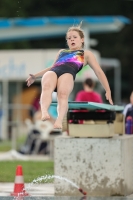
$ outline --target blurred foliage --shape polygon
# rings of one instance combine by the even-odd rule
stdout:
[[[85,0],[81,2],[82,1],[76,0],[63,0],[65,1],[59,0],[45,0],[41,1],[33,0],[16,0],[12,2],[9,0],[1,0],[0,3],[0,17],[17,17],[19,14],[19,17],[24,17],[45,16],[67,16],[94,15],[110,15],[123,14],[127,14],[129,10],[132,10],[131,7],[132,2],[129,0],[118,0],[112,1],[100,0],[99,4],[98,1],[94,0]],[[19,11],[19,13],[16,12]]]
[[[123,15],[129,18],[133,21],[133,0],[115,0],[111,1],[103,0],[98,1],[94,0],[86,0],[82,1],[78,0],[45,0],[41,1],[35,0],[16,0],[12,1],[8,0],[0,0],[0,17],[12,18],[17,17],[28,17],[51,16],[88,16],[92,15],[96,16],[107,15]],[[91,35],[92,38],[96,38],[99,43],[95,48],[100,51],[102,57],[113,58],[117,58],[120,60],[122,67],[122,98],[128,98],[130,94],[131,90],[133,90],[133,69],[132,65],[133,61],[133,35],[132,37],[133,29],[133,24],[129,24],[124,27],[120,32],[105,34],[99,34]],[[37,40],[31,41],[21,41],[17,42],[1,43],[0,49],[29,49],[34,48],[32,49],[47,48],[65,48],[66,46],[65,38],[60,37],[62,38],[44,39]],[[113,91],[113,84],[112,77],[110,71],[108,71],[107,76],[111,85]]]

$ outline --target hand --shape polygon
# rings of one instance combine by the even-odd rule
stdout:
[[[108,100],[111,105],[113,105],[113,102],[111,96],[111,92],[110,91],[106,91],[105,95],[107,100]]]
[[[35,76],[31,74],[28,75],[30,75],[27,80],[26,80],[28,88],[31,84],[33,84],[35,80]]]

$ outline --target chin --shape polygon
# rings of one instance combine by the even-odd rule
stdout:
[[[77,48],[76,47],[72,47],[69,49],[73,50],[77,50]]]

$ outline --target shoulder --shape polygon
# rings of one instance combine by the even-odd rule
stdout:
[[[55,63],[60,56],[61,52],[65,51],[63,50],[65,49],[61,49],[57,52],[56,57],[54,63]]]
[[[57,54],[56,58],[60,57],[58,56],[66,49],[60,49]]]
[[[90,57],[94,57],[94,54],[89,50],[84,50],[84,56],[88,58]]]
[[[129,108],[133,105],[130,103],[126,105],[125,108]]]
[[[100,94],[97,92],[93,91],[93,97],[94,97],[96,102],[101,103],[103,102],[101,94]]]
[[[126,115],[128,109],[131,108],[132,104],[130,103],[126,105],[123,111],[123,114]]]
[[[95,92],[96,96],[100,101],[101,102],[102,102],[102,98],[101,94],[100,94],[96,92],[96,94]]]
[[[90,62],[88,61],[94,59],[95,57],[93,53],[89,50],[84,50],[84,58],[86,63]]]
[[[94,94],[100,97],[101,95],[102,94],[98,94],[100,93],[94,91]]]
[[[82,99],[84,96],[84,90],[79,91],[76,95],[76,96],[75,100],[78,101],[82,101]]]
[[[84,90],[82,90],[77,93],[79,95],[84,93]]]
[[[66,49],[60,49],[58,52],[59,55],[61,52],[65,50]]]
[[[86,91],[82,90],[78,92],[76,96],[79,97],[80,97],[84,96],[85,92]]]

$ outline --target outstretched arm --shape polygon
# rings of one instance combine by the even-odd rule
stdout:
[[[113,102],[111,97],[111,93],[108,81],[103,71],[96,60],[96,59],[92,52],[90,51],[85,51],[85,60],[86,64],[88,64],[94,71],[96,75],[100,81],[106,92],[105,97],[106,95],[106,99],[110,102],[109,103],[113,105]]]
[[[43,76],[45,73],[51,69],[51,67],[50,67],[48,68],[47,68],[33,75],[34,74],[29,74],[29,76],[26,81],[27,83],[28,88],[31,84],[33,84],[36,79]]]
[[[36,78],[41,77],[48,71],[52,68],[54,64],[52,66],[45,69],[33,75],[34,74],[29,74],[29,76],[26,81],[27,83],[28,88],[31,84],[33,84],[36,79]],[[58,53],[54,62],[55,63],[58,58],[58,57],[60,53],[63,49],[61,49]]]

